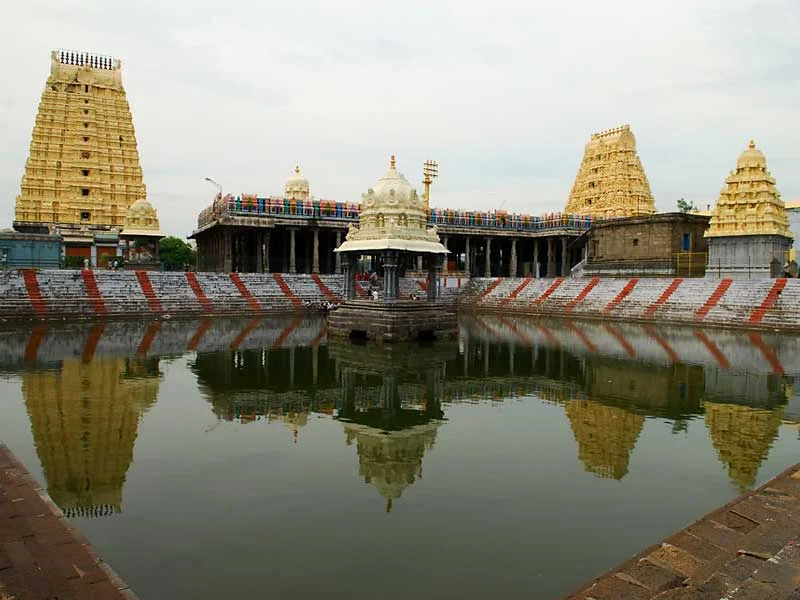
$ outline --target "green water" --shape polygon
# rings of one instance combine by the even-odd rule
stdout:
[[[420,346],[375,346],[328,342],[322,322],[279,324],[263,348],[270,322],[182,323],[151,327],[134,325],[5,332],[0,340],[0,436],[34,473],[105,558],[142,598],[303,597],[318,593],[335,598],[556,598],[799,460],[798,402],[792,391],[796,373],[784,338],[672,330],[665,332],[583,325],[464,319],[459,340]]]

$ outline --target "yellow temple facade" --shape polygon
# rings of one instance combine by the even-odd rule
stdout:
[[[628,124],[613,129],[593,134],[586,146],[583,159],[566,205],[565,213],[588,215],[598,218],[626,217],[652,214],[656,212],[654,201],[647,178],[636,150],[636,140]]]
[[[711,221],[705,237],[753,235],[775,235],[791,237],[787,212],[776,186],[776,180],[767,169],[766,159],[763,153],[756,148],[754,140],[750,140],[748,147],[738,158],[735,172],[731,171],[725,182],[716,205],[711,214]]]
[[[40,233],[60,231],[66,246],[83,248],[67,254],[89,257],[95,231],[117,232],[124,227],[128,208],[146,195],[130,108],[122,82],[120,60],[89,53],[58,50],[51,53],[51,70],[41,98],[33,131],[29,154],[16,203],[14,226],[18,231]],[[115,240],[108,238],[101,241],[113,248]]]

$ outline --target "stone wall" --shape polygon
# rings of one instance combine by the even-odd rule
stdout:
[[[687,324],[793,330],[800,330],[800,279],[720,279],[708,277],[691,279],[671,278],[585,278],[577,279],[473,278],[459,297],[459,309],[506,314],[515,313],[563,317],[590,318],[644,322],[671,322]]]

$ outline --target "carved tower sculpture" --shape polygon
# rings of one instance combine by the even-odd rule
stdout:
[[[131,113],[121,79],[121,61],[88,52],[52,51],[50,73],[43,92],[33,130],[29,154],[16,203],[14,227],[19,231],[42,232],[61,230],[68,248],[71,240],[90,247],[95,241],[90,231],[122,229],[128,208],[135,202],[146,197]]]
[[[636,141],[629,124],[609,130],[593,134],[586,146],[582,162],[565,208],[565,212],[603,218],[624,217],[652,214],[656,212],[653,198],[646,175],[636,151]]]
[[[792,241],[786,209],[775,184],[775,179],[768,171],[764,154],[756,148],[752,139],[748,147],[739,157],[736,168],[726,179],[705,234],[709,247],[708,272],[721,277],[777,277],[782,275],[787,253],[791,247]]]

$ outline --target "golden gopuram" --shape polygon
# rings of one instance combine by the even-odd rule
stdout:
[[[648,181],[636,150],[636,140],[628,124],[613,129],[593,134],[585,148],[584,156],[565,208],[565,213],[588,215],[597,218],[612,218],[654,214],[656,210]]]
[[[130,108],[121,81],[121,60],[92,53],[58,50],[51,53],[51,71],[41,98],[33,131],[29,154],[16,203],[14,229],[24,233],[61,233],[67,256],[79,256],[97,264],[103,255],[120,256],[119,232],[124,226],[129,207],[146,196]]]
[[[766,158],[751,139],[747,148],[739,157],[735,171],[730,171],[711,216],[709,227],[705,234],[709,247],[708,269],[720,276],[777,277],[783,274],[788,252],[792,245],[792,235],[790,231],[787,212],[776,186],[776,180],[767,169]]]

